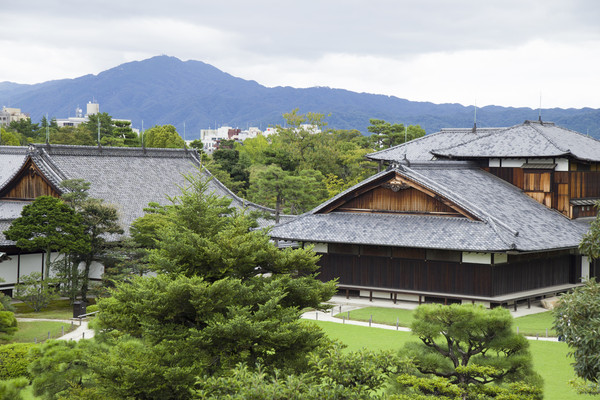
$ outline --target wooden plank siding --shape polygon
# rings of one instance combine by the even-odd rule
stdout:
[[[571,171],[533,171],[516,168],[485,167],[483,169],[516,186],[523,190],[526,194],[542,204],[557,210],[570,218],[575,218],[595,215],[596,211],[572,207],[570,203],[571,199],[595,199],[600,198],[600,171],[596,171],[595,167],[590,171],[575,170]]]
[[[504,180],[522,189],[524,188],[524,170],[521,168],[516,168],[494,167],[485,167],[483,169]]]
[[[319,279],[326,281],[337,278],[340,285],[351,285],[387,289],[408,290],[491,297],[550,286],[578,282],[577,266],[569,254],[547,258],[535,259],[495,265],[477,264],[443,261],[344,254],[324,254],[319,262],[320,268]]]
[[[0,198],[4,200],[33,200],[38,197],[45,195],[49,196],[60,197],[60,193],[56,190],[44,176],[43,174],[31,160],[29,160],[10,183],[5,187],[4,191],[0,194]]]
[[[412,187],[395,192],[390,189],[382,187],[377,187],[370,191],[363,194],[356,198],[352,199],[335,211],[342,212],[374,212],[383,213],[387,212],[410,213],[431,214],[462,217],[462,215],[440,201]]]

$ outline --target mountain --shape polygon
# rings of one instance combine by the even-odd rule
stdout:
[[[116,118],[131,119],[135,128],[148,128],[154,125],[173,124],[182,135],[185,127],[186,139],[199,138],[200,129],[225,125],[243,128],[250,126],[265,127],[283,123],[282,114],[298,108],[301,113],[310,111],[330,114],[327,126],[339,129],[357,129],[366,134],[370,117],[397,123],[420,124],[429,134],[445,127],[470,127],[473,123],[473,107],[466,107],[459,104],[436,104],[428,102],[415,102],[391,96],[352,92],[347,90],[318,87],[303,89],[288,87],[268,88],[256,82],[235,77],[200,61],[182,61],[174,57],[158,56],[145,60],[126,63],[95,75],[86,75],[78,78],[51,81],[30,85],[0,82],[0,103],[30,113],[33,122],[39,122],[43,115],[59,118],[74,116],[76,107],[85,108],[85,104],[94,99],[100,104],[100,110]],[[554,109],[542,109],[543,120],[552,121],[562,126],[600,138],[600,109]],[[537,119],[539,111],[528,108],[489,106],[477,109],[477,127],[509,126],[521,123],[525,120]]]

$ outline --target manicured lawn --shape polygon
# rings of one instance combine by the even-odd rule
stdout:
[[[51,338],[56,338],[61,336],[63,326],[65,334],[71,330],[71,323],[48,321],[37,321],[27,322],[19,321],[18,324],[19,329],[13,337],[11,342],[34,342],[37,337],[37,343],[39,343],[48,339],[48,331],[50,334]],[[77,328],[77,324],[75,324],[73,328]]]
[[[33,312],[33,309],[24,303],[18,303],[12,304],[16,307],[15,316],[18,318],[32,318],[55,319],[71,319],[73,316],[73,308],[69,301],[69,300],[62,299],[53,301],[47,308],[39,312]],[[92,299],[90,299],[90,304],[94,304],[96,302]]]
[[[550,311],[546,311],[546,312],[515,318],[513,324],[514,331],[519,327],[519,333],[529,336],[534,336],[539,335],[539,337],[546,337],[546,330],[548,330],[548,336],[555,337],[556,333],[552,327],[554,319],[553,313]]]
[[[372,307],[368,307],[350,311],[350,319],[361,321],[368,321],[372,315],[373,321],[371,322],[396,326],[397,320],[399,326],[410,327],[413,320],[412,316],[413,312],[412,310]],[[545,337],[547,328],[549,336],[557,336],[553,328],[552,330],[553,320],[553,315],[551,311],[520,317],[514,319],[513,328],[516,332],[517,326],[519,329],[519,333],[529,336],[536,336]],[[344,317],[348,318],[348,312],[335,314],[336,317],[341,319]]]
[[[372,315],[372,322],[375,323],[391,325],[395,326],[398,321],[399,326],[409,327],[413,320],[412,315],[414,310],[392,308],[366,307],[356,310],[350,311],[350,319],[360,321],[369,321]],[[335,314],[335,317],[342,319],[344,317],[348,318],[348,312]]]
[[[574,392],[568,384],[568,381],[575,377],[571,364],[572,360],[566,356],[568,349],[565,343],[559,342],[530,341],[535,370],[544,378],[544,400],[589,400],[591,396],[581,395]],[[319,321],[307,321],[307,323],[315,323],[323,329],[329,337],[336,339],[348,346],[348,350],[354,351],[364,347],[373,350],[400,350],[406,342],[417,339],[408,332],[390,330]]]

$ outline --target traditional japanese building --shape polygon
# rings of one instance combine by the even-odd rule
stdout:
[[[511,304],[565,291],[579,284],[582,278],[600,275],[599,266],[579,254],[578,245],[589,226],[589,218],[595,215],[594,202],[600,198],[600,142],[581,134],[547,123],[527,121],[523,124],[507,128],[470,129],[449,129],[367,156],[380,163],[382,171],[297,218],[274,227],[271,234],[274,238],[315,245],[315,250],[322,254],[320,279],[327,280],[337,278],[340,289],[349,293],[416,300],[483,302],[489,305]]]
[[[41,195],[60,196],[66,190],[59,185],[63,180],[80,178],[92,184],[89,191],[90,197],[99,198],[116,207],[119,213],[121,225],[126,235],[131,224],[135,219],[144,215],[144,209],[151,202],[169,204],[168,196],[176,196],[181,193],[179,187],[187,185],[183,175],[200,173],[206,178],[212,178],[208,183],[210,191],[217,195],[231,198],[233,207],[265,212],[275,211],[247,201],[237,196],[201,167],[199,156],[195,150],[181,149],[115,148],[56,145],[33,145],[26,147],[0,146],[0,253],[4,254],[0,262],[0,277],[6,282],[0,282],[0,290],[12,287],[19,281],[19,277],[34,272],[41,272],[45,269],[43,253],[37,252],[24,252],[4,237],[3,233],[20,214],[23,207]],[[97,263],[90,278],[100,278],[104,268]]]

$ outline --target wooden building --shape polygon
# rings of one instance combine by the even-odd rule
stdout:
[[[600,269],[577,252],[578,244],[589,226],[589,216],[595,215],[591,205],[599,197],[595,163],[600,162],[600,142],[549,123],[527,122],[516,127],[479,130],[467,129],[445,130],[368,156],[386,169],[324,203],[306,214],[273,228],[273,238],[314,245],[321,254],[321,280],[338,279],[340,289],[355,294],[390,297],[396,299],[480,302],[490,305],[511,304],[567,290],[579,284],[582,278],[600,275]]]
[[[55,145],[32,145],[27,147],[0,146],[0,256],[0,278],[5,279],[0,284],[0,290],[10,290],[21,277],[32,272],[44,272],[44,255],[40,252],[24,252],[4,237],[3,233],[20,214],[24,205],[29,204],[38,196],[45,195],[59,197],[65,190],[59,185],[63,180],[80,178],[90,182],[91,186],[89,193],[91,197],[99,198],[116,207],[119,213],[120,223],[127,236],[129,227],[136,218],[144,215],[144,208],[151,202],[169,204],[168,196],[180,195],[180,186],[185,186],[184,174],[202,174],[209,180],[209,190],[218,195],[231,198],[233,207],[269,212],[275,211],[246,201],[233,193],[201,167],[198,154],[195,150],[179,149],[107,148],[98,147]],[[90,277],[98,280],[103,272],[103,265],[95,264]]]

